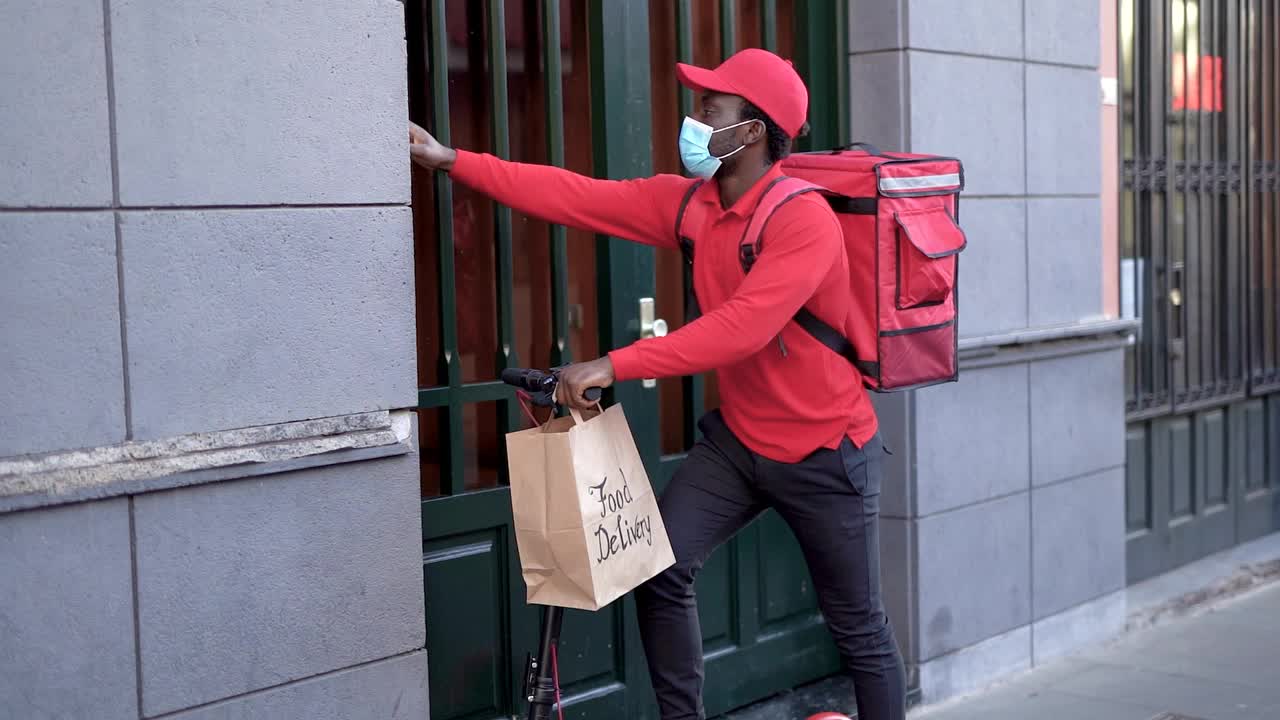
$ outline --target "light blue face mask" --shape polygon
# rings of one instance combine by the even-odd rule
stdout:
[[[715,129],[691,117],[685,117],[679,138],[679,148],[682,162],[685,168],[693,175],[706,179],[713,177],[724,159],[743,149],[745,144],[722,156],[711,155],[709,148],[712,134],[753,122],[757,120],[747,120],[719,129]]]

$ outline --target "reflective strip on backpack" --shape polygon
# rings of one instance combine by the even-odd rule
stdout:
[[[956,187],[960,186],[960,175],[956,173],[922,176],[892,177],[882,177],[879,181],[879,189],[883,192],[938,189]]]

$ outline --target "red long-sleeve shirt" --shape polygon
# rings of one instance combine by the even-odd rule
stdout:
[[[745,275],[739,262],[739,244],[751,214],[769,182],[783,173],[776,164],[727,210],[721,207],[716,180],[708,181],[694,193],[690,203],[704,203],[703,226],[683,228],[695,242],[693,278],[702,316],[664,337],[645,339],[609,353],[617,381],[687,375],[712,370],[718,371],[722,411],[726,424],[747,447],[772,460],[796,463],[820,447],[836,448],[845,435],[861,448],[875,433],[878,421],[858,373],[847,360],[817,341],[791,320],[802,305],[833,327],[847,329],[850,304],[847,257],[835,214],[818,194],[800,195],[778,208],[765,229],[761,252],[750,273]],[[693,180],[674,175],[619,181],[593,179],[551,166],[516,163],[460,150],[450,176],[516,210],[551,222],[665,248],[679,248],[673,231],[680,202]]]

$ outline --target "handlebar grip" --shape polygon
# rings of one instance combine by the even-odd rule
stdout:
[[[592,387],[584,391],[584,395],[587,400],[591,402],[599,402],[602,395],[602,388],[596,387]]]

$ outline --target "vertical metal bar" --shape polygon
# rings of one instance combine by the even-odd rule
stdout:
[[[1153,291],[1160,293],[1158,320],[1158,338],[1154,333],[1151,347],[1153,372],[1158,368],[1159,374],[1157,386],[1161,405],[1171,404],[1173,392],[1171,346],[1172,314],[1167,295],[1172,278],[1170,259],[1173,179],[1176,174],[1170,150],[1172,145],[1164,115],[1171,97],[1170,70],[1171,31],[1168,7],[1161,3],[1152,3],[1147,6],[1157,20],[1150,26],[1155,30],[1148,52],[1148,79],[1151,86],[1159,88],[1159,92],[1149,96],[1147,130],[1153,154],[1166,169],[1164,180],[1153,179],[1152,199],[1153,203],[1152,221],[1159,229],[1153,232],[1153,244],[1158,237],[1157,261],[1160,267],[1161,282],[1153,285]],[[1150,75],[1158,70],[1158,78]]]
[[[804,0],[796,4],[796,67],[808,86],[811,98],[833,98],[838,105],[847,105],[847,87],[842,91],[839,87],[838,73],[832,66],[832,58],[840,54],[839,36],[844,32],[833,26],[832,18],[837,16],[834,3],[830,0]],[[838,126],[841,122],[841,113],[810,113],[811,134],[796,143],[796,149],[801,151],[839,146],[842,133]]]
[[[1244,343],[1245,371],[1251,385],[1255,382],[1254,371],[1257,367],[1256,359],[1257,343],[1256,333],[1257,311],[1261,309],[1253,305],[1257,284],[1253,274],[1258,262],[1254,256],[1257,240],[1257,198],[1253,191],[1253,164],[1258,156],[1252,128],[1258,127],[1258,74],[1261,49],[1254,34],[1258,17],[1256,5],[1262,0],[1245,0],[1244,11],[1240,17],[1240,33],[1244,38],[1244,91],[1239,93],[1245,108],[1242,139],[1243,155],[1240,165],[1242,195],[1244,202],[1244,241],[1245,245],[1244,264],[1245,289],[1244,304],[1245,324]]]
[[[652,173],[652,85],[650,55],[649,4],[646,0],[619,2],[586,0],[589,52],[593,175],[612,179],[645,176]],[[637,299],[655,296],[655,261],[653,249],[599,234],[595,239],[600,352],[627,345],[637,340]],[[657,393],[638,382],[622,382],[611,387],[611,400],[624,405],[639,453],[651,477],[659,477],[661,448]],[[640,642],[634,623],[622,622],[621,613],[635,610],[630,597],[617,604],[616,638],[621,648],[634,647]],[[643,663],[625,662],[621,679],[629,688],[643,684]],[[626,693],[624,717],[640,717],[650,711],[641,709],[642,698],[640,693]]]
[[[772,52],[777,52],[777,0],[762,0],[760,10],[761,34],[763,48]]]
[[[499,370],[520,365],[514,333],[513,285],[512,218],[509,207],[494,203],[495,252],[495,286],[497,297],[498,346],[496,352],[495,364]],[[493,153],[503,159],[510,159],[509,104],[508,98],[505,11],[505,0],[489,0],[486,7],[488,55],[490,74],[490,104]],[[519,428],[521,424],[519,405],[513,399],[499,402],[497,431],[501,437]],[[497,463],[502,477],[506,477],[506,458],[505,443],[499,442]]]
[[[1243,242],[1242,270],[1244,279],[1243,306],[1245,329],[1243,336],[1245,373],[1247,381],[1251,383],[1252,353],[1252,314],[1251,305],[1253,290],[1252,264],[1253,224],[1251,190],[1252,176],[1251,165],[1253,156],[1250,141],[1250,129],[1254,115],[1254,100],[1252,96],[1255,87],[1254,80],[1255,67],[1250,19],[1253,15],[1253,0],[1243,0],[1238,19],[1238,36],[1240,40],[1240,61],[1238,65],[1243,71],[1239,85],[1239,99],[1242,115],[1239,125],[1240,164],[1241,170],[1241,207]]]
[[[835,84],[833,98],[835,102],[836,112],[836,126],[834,134],[834,146],[843,146],[852,142],[850,126],[849,77],[850,64],[848,38],[848,12],[849,2],[835,2],[835,26],[834,31],[836,48],[835,63]]]
[[[735,0],[720,0],[720,15],[721,49],[722,59],[727,58],[736,52],[736,37],[737,17]]]
[[[463,493],[465,485],[463,458],[463,410],[458,391],[461,385],[456,307],[455,249],[453,235],[452,184],[445,173],[434,173],[435,207],[439,237],[439,303],[441,315],[441,383],[450,386],[450,398],[441,427],[442,477],[441,492],[450,495]],[[437,139],[445,145],[451,144],[448,85],[448,42],[445,24],[445,0],[430,0],[429,36],[433,131]]]
[[[688,64],[693,62],[692,36],[693,32],[692,0],[678,0],[675,10],[676,14],[676,44],[678,61]],[[690,90],[677,82],[679,96],[678,101],[680,111],[682,116],[689,116],[693,114],[694,99]]]
[[[649,175],[652,171],[650,45],[648,30],[648,3],[640,0],[619,3],[591,0],[587,4],[590,30],[593,168],[595,176],[612,179]],[[655,261],[652,248],[605,236],[598,236],[596,254],[599,307],[599,334],[601,353],[636,341],[637,298],[653,297]],[[658,426],[657,405],[653,391],[643,388],[640,383],[622,383],[611,388],[614,400],[625,405],[631,426],[636,432],[638,449],[653,477],[659,472],[659,444],[655,430]]]
[[[1269,52],[1267,88],[1272,101],[1268,117],[1259,130],[1269,133],[1269,153],[1267,158],[1271,183],[1266,195],[1270,218],[1267,232],[1262,233],[1262,239],[1271,245],[1268,250],[1273,265],[1269,268],[1270,301],[1266,305],[1269,314],[1267,327],[1271,340],[1267,365],[1271,383],[1280,381],[1280,176],[1280,116],[1280,46],[1280,0],[1272,0],[1268,28],[1270,34],[1266,42]]]
[[[1266,269],[1272,274],[1267,283],[1271,286],[1270,301],[1266,302],[1267,312],[1267,335],[1272,337],[1265,365],[1271,382],[1280,381],[1280,178],[1275,177],[1280,171],[1280,46],[1280,0],[1272,0],[1268,8],[1266,31],[1271,35],[1266,39],[1267,54],[1265,91],[1271,96],[1271,104],[1267,109],[1267,117],[1257,132],[1267,133],[1266,167],[1271,178],[1270,187],[1264,189],[1268,214],[1266,232],[1261,233],[1262,241],[1270,244],[1267,250],[1271,257],[1271,268]]]
[[[1153,348],[1160,342],[1160,306],[1155,300],[1161,286],[1158,282],[1158,262],[1164,263],[1155,253],[1155,231],[1157,227],[1153,197],[1155,193],[1153,169],[1157,154],[1153,148],[1148,118],[1152,101],[1152,85],[1154,80],[1150,58],[1153,28],[1147,21],[1149,16],[1138,2],[1134,0],[1134,36],[1135,138],[1136,156],[1148,172],[1139,199],[1137,232],[1142,248],[1144,283],[1142,298],[1144,321],[1144,341],[1140,350],[1140,361],[1145,381],[1140,386],[1147,397],[1143,404],[1148,407],[1156,393],[1156,379]]]
[[[1219,302],[1217,277],[1221,270],[1214,244],[1217,196],[1216,179],[1220,158],[1217,151],[1215,126],[1217,114],[1214,110],[1213,85],[1214,78],[1210,77],[1209,108],[1204,108],[1205,90],[1205,58],[1214,55],[1213,34],[1216,23],[1216,3],[1212,0],[1202,0],[1197,25],[1197,71],[1199,75],[1197,89],[1200,94],[1200,112],[1196,113],[1198,125],[1200,174],[1201,180],[1196,254],[1201,265],[1202,300],[1198,305],[1200,336],[1197,340],[1200,356],[1200,376],[1198,384],[1202,390],[1218,393],[1216,386],[1221,379],[1215,353],[1220,328],[1216,320],[1216,313]]]
[[[1152,347],[1156,341],[1157,314],[1154,296],[1158,286],[1155,282],[1155,258],[1153,253],[1152,186],[1148,172],[1155,159],[1148,138],[1146,119],[1150,102],[1150,71],[1141,72],[1150,65],[1146,60],[1146,53],[1151,42],[1149,25],[1142,21],[1147,18],[1135,0],[1127,0],[1133,29],[1131,34],[1132,48],[1130,55],[1132,65],[1129,70],[1133,91],[1131,96],[1135,167],[1134,232],[1135,254],[1141,261],[1141,294],[1137,280],[1139,266],[1135,262],[1135,305],[1140,304],[1143,326],[1141,342],[1135,350],[1135,385],[1140,407],[1146,409],[1155,390],[1152,369]]]
[[[551,164],[561,168],[565,164],[563,96],[560,45],[561,23],[559,2],[555,0],[544,0],[542,4],[541,35],[543,54],[548,159]],[[570,339],[568,261],[565,227],[553,224],[548,231],[551,249],[553,333],[550,362],[553,367],[571,362],[573,357]]]
[[[1251,68],[1251,85],[1247,94],[1250,105],[1249,121],[1251,125],[1247,140],[1248,154],[1247,160],[1246,193],[1249,208],[1250,282],[1249,310],[1251,317],[1249,337],[1251,374],[1256,382],[1260,381],[1261,359],[1265,352],[1261,334],[1264,308],[1261,302],[1262,214],[1264,206],[1261,195],[1257,190],[1259,162],[1263,157],[1258,130],[1263,128],[1264,113],[1262,90],[1264,82],[1266,47],[1261,23],[1266,0],[1251,0],[1247,34],[1250,40],[1249,60]]]
[[[1246,311],[1249,315],[1249,330],[1246,341],[1249,346],[1249,370],[1252,385],[1258,381],[1259,355],[1260,345],[1258,315],[1262,309],[1258,303],[1259,283],[1259,241],[1261,225],[1259,214],[1259,195],[1254,191],[1257,179],[1256,164],[1259,158],[1257,130],[1261,125],[1260,91],[1262,86],[1262,60],[1266,49],[1258,37],[1261,7],[1267,0],[1248,0],[1248,13],[1242,22],[1247,40],[1247,60],[1249,67],[1249,88],[1244,94],[1249,107],[1245,140],[1244,181],[1243,185],[1247,208],[1249,256],[1246,265],[1249,278],[1249,293]]]
[[[1224,202],[1224,223],[1227,227],[1229,242],[1229,272],[1225,281],[1227,313],[1223,317],[1228,330],[1224,364],[1234,384],[1247,381],[1243,368],[1245,353],[1245,319],[1246,285],[1244,273],[1243,195],[1237,192],[1241,159],[1240,131],[1244,108],[1241,92],[1244,74],[1242,39],[1240,32],[1240,12],[1242,3],[1228,0],[1224,6],[1224,23],[1221,35],[1223,74],[1226,85],[1223,89],[1224,110],[1228,113],[1222,126],[1225,137],[1227,163],[1226,198]]]
[[[1124,33],[1117,32],[1118,82],[1120,89],[1117,100],[1117,110],[1119,134],[1118,151],[1116,159],[1122,168],[1134,160],[1128,151],[1130,147],[1130,103],[1127,92],[1131,92],[1132,85],[1129,76],[1132,65],[1132,50],[1125,45]],[[1120,195],[1121,199],[1120,230],[1122,241],[1127,234],[1130,239],[1129,252],[1132,257],[1137,257],[1137,239],[1134,231],[1135,219],[1132,180],[1136,174],[1125,171],[1121,176]],[[1130,412],[1137,409],[1139,393],[1135,347],[1129,346],[1125,351],[1126,408]],[[1117,28],[1124,26],[1124,16],[1131,10],[1131,4],[1125,0],[1117,0]],[[1123,263],[1118,273],[1123,288]],[[1121,292],[1121,307],[1125,298]],[[1123,249],[1119,259],[1122,263]],[[1135,278],[1129,277],[1131,283]]]
[[[1276,178],[1280,170],[1280,46],[1280,0],[1272,0],[1265,32],[1269,33],[1264,45],[1268,48],[1267,77],[1264,87],[1270,96],[1271,104],[1267,109],[1268,115],[1259,128],[1259,133],[1267,133],[1267,150],[1266,161],[1271,184],[1264,191],[1269,215],[1265,229],[1260,235],[1262,241],[1269,244],[1267,251],[1272,262],[1269,272],[1268,284],[1271,289],[1269,302],[1265,303],[1267,310],[1267,334],[1270,338],[1266,366],[1271,382],[1280,381],[1280,178]]]
[[[1120,0],[1118,4],[1119,12],[1123,14],[1117,25],[1118,29],[1124,25],[1123,15],[1128,15],[1131,31],[1126,38],[1124,34],[1118,34],[1121,43],[1128,42],[1126,54],[1124,45],[1121,50],[1121,72],[1129,89],[1128,94],[1121,92],[1119,100],[1120,119],[1130,139],[1128,158],[1132,163],[1131,216],[1132,250],[1134,261],[1131,271],[1131,290],[1134,295],[1134,310],[1140,317],[1144,328],[1140,335],[1140,342],[1132,348],[1133,364],[1133,409],[1138,410],[1145,408],[1145,397],[1149,392],[1149,374],[1146,367],[1149,357],[1147,350],[1152,336],[1149,326],[1154,319],[1149,306],[1153,286],[1148,278],[1152,264],[1148,227],[1145,215],[1149,203],[1148,192],[1145,188],[1145,171],[1149,157],[1141,130],[1143,126],[1145,92],[1137,70],[1142,64],[1141,51],[1145,45],[1140,34],[1145,26],[1138,24],[1139,11],[1135,0]],[[1122,141],[1120,152],[1125,154],[1125,146]]]
[[[683,446],[687,449],[692,447],[698,437],[697,421],[705,411],[705,377],[700,375],[682,377],[681,384],[683,424],[684,431]],[[676,48],[679,62],[689,63],[693,62],[692,36],[693,32],[692,5],[691,0],[679,0],[675,6],[676,18]],[[678,102],[682,116],[689,116],[693,114],[693,99],[691,91],[681,85],[678,90]],[[693,282],[691,268],[686,262],[683,266],[683,298],[690,298]]]
[[[1188,312],[1187,303],[1189,274],[1186,269],[1187,260],[1189,200],[1186,181],[1190,147],[1190,123],[1186,90],[1188,82],[1187,46],[1188,42],[1187,21],[1187,4],[1182,2],[1181,9],[1182,36],[1181,45],[1183,106],[1180,113],[1179,132],[1174,150],[1175,170],[1171,177],[1183,176],[1183,184],[1171,183],[1174,196],[1178,201],[1180,217],[1178,222],[1176,235],[1173,240],[1174,264],[1182,269],[1178,280],[1183,299],[1176,311],[1174,328],[1179,344],[1179,371],[1172,378],[1174,405],[1182,401],[1182,397],[1190,383],[1188,341]]]
[[[1266,251],[1269,205],[1265,187],[1266,169],[1270,158],[1265,133],[1271,119],[1266,90],[1275,80],[1273,58],[1275,38],[1270,37],[1269,24],[1271,0],[1258,0],[1252,24],[1257,51],[1255,98],[1256,107],[1252,142],[1253,152],[1251,163],[1254,173],[1250,187],[1253,206],[1254,237],[1253,242],[1255,267],[1253,273],[1256,290],[1251,300],[1258,317],[1253,329],[1256,334],[1255,373],[1261,383],[1265,370],[1268,366],[1269,342],[1265,331],[1270,317],[1267,307],[1265,289],[1266,267]]]
[[[1251,190],[1255,204],[1255,247],[1257,267],[1255,276],[1258,290],[1253,299],[1254,306],[1259,312],[1259,322],[1255,327],[1259,349],[1257,367],[1260,380],[1271,366],[1270,359],[1271,345],[1268,331],[1271,318],[1268,293],[1265,292],[1268,254],[1268,231],[1276,232],[1270,217],[1271,199],[1267,191],[1266,174],[1272,160],[1272,148],[1266,131],[1276,119],[1269,104],[1268,88],[1277,82],[1274,44],[1279,39],[1271,34],[1271,22],[1274,0],[1260,0],[1255,22],[1258,56],[1257,113],[1255,117],[1254,140],[1255,153],[1253,160],[1256,173]]]

